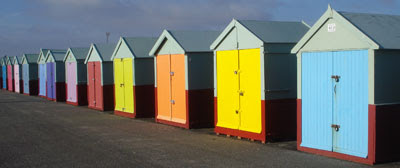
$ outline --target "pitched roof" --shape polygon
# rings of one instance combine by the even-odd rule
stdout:
[[[303,37],[293,48],[291,52],[296,53],[307,43],[327,20],[333,18],[344,25],[344,26],[350,30],[363,41],[370,46],[371,49],[400,49],[400,32],[398,31],[400,28],[400,16],[396,15],[374,14],[359,13],[343,12],[337,12],[329,6],[327,10],[312,27]]]
[[[301,22],[295,22],[273,21],[268,21],[248,20],[236,20],[261,40],[266,43],[297,43],[305,33],[309,30],[308,26]]]
[[[90,48],[69,48],[70,52],[74,53],[73,54],[73,55],[77,61],[84,61],[87,55],[88,55],[89,49]],[[64,62],[65,60],[67,55],[65,55]]]
[[[29,63],[37,63],[37,60],[39,56],[39,54],[23,54],[23,56],[27,61]]]
[[[101,57],[103,61],[111,61],[111,58],[116,45],[117,44],[93,44],[93,45],[98,52],[100,57]]]
[[[67,51],[65,50],[51,50],[48,52],[48,56],[52,55],[54,59],[54,61],[63,61],[64,58]]]
[[[398,15],[373,14],[359,13],[341,12],[337,12],[341,15],[366,35],[374,41],[383,48],[388,49],[400,49],[400,16]]]
[[[207,52],[211,51],[209,47],[211,44],[218,36],[221,32],[219,31],[190,31],[170,30],[164,30],[151,50],[149,54],[150,55],[155,55],[164,40],[166,37],[170,40],[174,40],[185,52]]]
[[[143,58],[144,57],[150,57],[148,54],[151,49],[155,43],[157,39],[158,38],[152,37],[123,37],[123,38],[130,49],[133,53],[135,57]]]

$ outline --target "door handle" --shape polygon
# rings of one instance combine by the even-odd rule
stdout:
[[[336,132],[338,132],[340,127],[340,125],[332,124],[331,127],[335,129]]]
[[[125,84],[120,84],[120,87],[123,87],[124,85]]]
[[[171,104],[175,104],[175,101],[173,100],[171,100]]]
[[[170,75],[173,76],[174,76],[174,72],[170,72]]]
[[[334,78],[336,82],[339,82],[340,76],[338,75],[332,75],[331,77],[333,80]]]

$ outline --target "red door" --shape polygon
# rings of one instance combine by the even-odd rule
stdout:
[[[101,74],[101,63],[99,62],[95,62],[95,68],[94,66],[95,73],[94,73],[95,78],[94,82],[95,86],[95,102],[96,108],[103,110],[103,92],[101,82],[102,77]]]
[[[103,101],[102,97],[103,93],[102,94],[101,79],[101,66],[100,62],[89,62],[87,67],[88,69],[88,101],[89,107],[101,110],[103,110]]]

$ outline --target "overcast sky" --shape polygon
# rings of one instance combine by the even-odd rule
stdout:
[[[233,18],[240,19],[265,20],[299,21],[303,20],[312,25],[323,13],[329,4],[338,11],[391,14],[400,15],[400,0],[1,0],[0,5],[0,56],[7,55],[20,55],[24,53],[38,53],[40,48],[56,48],[65,49],[69,47],[89,47],[90,43],[106,42],[105,32],[111,32],[110,42],[116,43],[120,36],[152,36],[157,37],[163,29],[193,30],[222,30]]]

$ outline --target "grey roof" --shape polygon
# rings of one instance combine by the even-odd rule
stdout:
[[[211,51],[210,46],[212,43],[218,36],[221,32],[219,31],[182,31],[168,30],[168,31],[183,48],[186,52],[198,52]]]
[[[53,56],[56,62],[57,61],[63,61],[64,58],[67,51],[65,50],[50,50],[50,51]]]
[[[368,36],[380,46],[386,49],[400,49],[400,16],[396,15],[372,14],[359,13],[341,12],[337,12],[345,18],[355,26],[366,35]]]
[[[102,59],[102,60],[106,62],[107,61],[112,61],[109,59],[111,59],[113,52],[116,46],[116,44],[93,44],[99,53],[99,55]]]
[[[300,22],[293,22],[271,21],[267,21],[247,20],[238,20],[239,24],[240,23],[255,35],[261,40],[266,43],[297,43],[309,29],[310,28],[306,25]]]
[[[150,57],[148,53],[149,53],[152,48],[157,40],[157,38],[149,37],[123,37],[123,38],[126,42],[126,43],[135,56],[140,58],[149,57]]]
[[[23,63],[22,62],[23,55],[22,57],[22,55],[20,56],[16,56],[18,63],[19,64]]]
[[[89,49],[90,48],[70,48],[71,51],[75,57],[75,58],[77,61],[81,60],[79,61],[84,61],[88,53]]]
[[[39,56],[39,54],[24,54],[25,57],[28,63],[37,63],[37,60]]]

